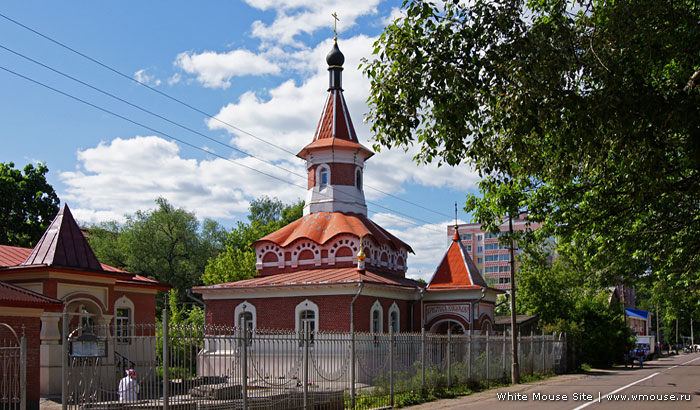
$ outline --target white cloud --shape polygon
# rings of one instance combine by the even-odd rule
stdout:
[[[280,67],[261,54],[256,54],[248,50],[238,49],[223,53],[208,51],[197,53],[191,51],[180,53],[174,62],[175,66],[190,74],[194,74],[200,83],[209,88],[221,88],[226,89],[231,85],[230,80],[234,77],[250,75],[280,74]],[[170,77],[179,81],[179,77]]]
[[[169,85],[173,85],[179,83],[182,79],[182,75],[179,73],[175,73],[169,78],[168,79],[168,83]]]
[[[146,69],[142,69],[134,72],[134,79],[144,84],[151,86],[158,86],[161,84],[161,80],[155,77],[155,75],[151,75],[146,72]]]
[[[304,189],[289,185],[234,164],[222,158],[199,160],[184,158],[176,143],[154,136],[125,139],[117,138],[108,143],[102,142],[96,147],[78,151],[77,156],[79,167],[77,171],[60,173],[59,177],[67,187],[61,198],[68,202],[82,221],[96,222],[133,212],[153,208],[155,199],[161,195],[175,205],[195,212],[199,218],[233,218],[237,212],[247,212],[249,199],[273,192],[275,196],[286,202],[291,202],[304,197]],[[258,168],[269,174],[285,180],[295,180],[293,176],[278,169],[261,166],[259,162],[251,158],[242,158],[235,161],[251,168]],[[294,172],[304,172],[302,167]]]
[[[402,18],[406,16],[406,12],[400,8],[396,7],[394,7],[386,18],[382,20],[382,26],[386,26],[392,23],[397,19]]]
[[[333,22],[332,13],[336,12],[340,20],[337,26],[339,34],[355,25],[358,17],[376,14],[380,0],[333,0],[320,3],[315,0],[245,0],[249,5],[264,11],[274,10],[276,14],[274,21],[270,24],[266,24],[259,20],[254,22],[252,26],[252,35],[266,43],[289,45],[304,47],[295,37],[303,33],[309,35],[321,28],[333,28]]]

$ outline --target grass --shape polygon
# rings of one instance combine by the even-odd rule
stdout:
[[[488,385],[484,382],[476,382],[472,381],[449,388],[446,387],[446,377],[443,376],[437,379],[431,378],[436,384],[430,384],[428,376],[426,379],[426,386],[433,386],[427,387],[423,393],[420,388],[395,393],[394,398],[395,407],[405,407],[441,399],[453,398],[504,387],[511,384],[503,381],[491,381]],[[383,381],[379,381],[378,386],[372,392],[356,394],[355,409],[371,409],[391,406],[390,405],[389,389],[383,383]],[[533,375],[521,375],[521,383],[528,383],[546,379],[555,376],[550,372],[545,373],[535,372]],[[351,408],[351,399],[349,394],[345,394],[345,408]],[[411,384],[411,380],[404,380],[404,386],[407,381]]]

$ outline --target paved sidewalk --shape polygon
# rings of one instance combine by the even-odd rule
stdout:
[[[690,395],[697,401],[700,392],[697,388],[697,381],[700,374],[700,355],[696,353],[683,354],[645,362],[643,369],[618,366],[608,369],[592,369],[585,373],[561,375],[535,382],[502,387],[452,399],[443,399],[408,407],[412,410],[458,410],[469,409],[490,410],[511,409],[526,410],[576,409],[595,404],[599,407],[640,410],[647,409],[658,409],[661,403],[652,400],[619,402],[614,397],[611,401],[607,395],[619,392],[632,394],[636,393],[655,396],[684,393],[689,397],[688,401],[669,403],[674,408],[690,408],[697,409],[697,404],[690,401]],[[597,399],[598,403],[588,403]],[[600,404],[601,398],[606,399]]]
[[[442,399],[413,406],[406,407],[406,409],[417,410],[454,410],[464,408],[466,405],[473,406],[481,402],[492,401],[498,392],[507,393],[520,393],[525,394],[540,389],[544,386],[554,386],[562,384],[568,384],[584,378],[591,377],[587,374],[565,374],[534,382],[521,384],[514,386],[505,386],[497,389],[493,389],[451,399]],[[605,370],[591,370],[597,372],[605,372]]]

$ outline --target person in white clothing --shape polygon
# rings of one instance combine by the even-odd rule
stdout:
[[[140,387],[136,379],[136,372],[132,369],[128,369],[126,372],[126,376],[120,380],[118,388],[119,400],[120,402],[135,401],[138,399],[138,395],[140,390]]]

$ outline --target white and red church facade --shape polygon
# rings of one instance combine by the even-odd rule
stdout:
[[[496,296],[503,292],[488,286],[456,235],[428,285],[406,278],[408,253],[413,253],[411,247],[368,218],[363,185],[364,162],[375,154],[359,143],[343,94],[342,77],[344,58],[336,43],[327,57],[329,76],[328,97],[312,142],[296,154],[307,162],[308,188],[303,217],[255,242],[258,276],[252,279],[195,288],[206,303],[207,325],[243,325],[254,328],[302,330],[307,322],[312,330],[327,331],[390,332],[408,332],[413,331],[446,332],[448,327],[457,332],[493,330]]]

